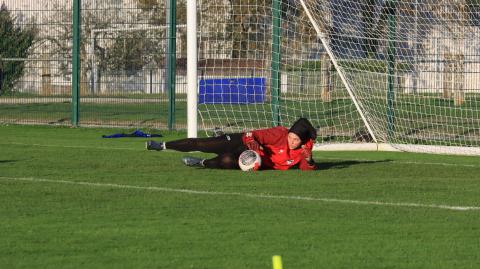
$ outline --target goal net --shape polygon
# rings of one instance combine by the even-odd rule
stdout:
[[[480,8],[480,2],[473,0],[304,0],[242,1],[200,0],[199,4],[199,52],[198,56],[199,94],[199,114],[204,130],[218,129],[229,132],[283,125],[288,126],[301,116],[309,118],[318,129],[319,143],[385,143],[402,150],[425,152],[462,154],[480,154]]]

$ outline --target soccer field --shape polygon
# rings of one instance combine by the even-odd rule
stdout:
[[[387,152],[313,152],[320,169],[316,171],[261,171],[254,173],[189,168],[182,165],[179,159],[186,154],[171,151],[161,152],[145,151],[143,138],[102,139],[101,135],[132,130],[0,125],[0,268],[271,268],[271,256],[281,254],[284,269],[298,268],[476,268],[480,262],[480,162],[478,157],[467,157]],[[167,141],[186,136],[181,132],[163,132]],[[191,153],[195,156],[209,156],[199,153]]]

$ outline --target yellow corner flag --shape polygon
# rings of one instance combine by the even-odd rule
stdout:
[[[276,255],[272,257],[273,265],[273,269],[282,269],[282,263],[281,256],[277,255]]]

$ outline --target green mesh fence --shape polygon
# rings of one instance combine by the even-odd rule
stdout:
[[[186,124],[186,34],[184,9],[177,8],[176,25],[169,20],[170,3],[166,1],[156,1],[136,0],[129,1],[109,0],[82,0],[81,4],[80,43],[79,124],[85,126],[139,126],[161,128],[185,128]],[[73,44],[72,27],[73,1],[37,1],[7,0],[2,6],[0,16],[0,30],[2,38],[0,42],[0,121],[6,123],[61,124],[70,125],[72,117],[72,50]],[[168,35],[172,25],[176,30],[176,35]],[[176,66],[176,75],[169,80],[169,75]],[[177,3],[180,7],[185,4]]]
[[[479,38],[480,32],[480,6],[478,1],[419,1],[405,0],[387,1],[319,0],[277,1],[245,0],[239,1],[197,0],[198,28],[198,67],[199,80],[225,81],[222,90],[228,91],[231,84],[238,89],[240,84],[237,79],[263,78],[264,101],[247,104],[231,102],[198,102],[199,127],[208,130],[217,128],[232,131],[271,126],[277,117],[284,126],[290,124],[300,116],[306,116],[312,121],[323,138],[350,141],[365,131],[366,121],[381,141],[402,144],[417,144],[478,147],[480,139],[480,88],[479,84],[480,64]],[[79,57],[81,66],[75,74],[79,74],[79,124],[101,126],[145,126],[182,129],[186,127],[186,0],[176,0],[175,27],[169,19],[169,0],[81,0]],[[73,74],[73,0],[65,1],[3,0],[0,15],[0,122],[71,125],[74,103],[72,94]],[[169,76],[172,64],[176,67],[174,80]],[[174,36],[169,36],[171,28],[176,30]],[[276,2],[280,10],[271,7]]]

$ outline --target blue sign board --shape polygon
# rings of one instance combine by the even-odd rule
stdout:
[[[202,79],[199,83],[199,104],[242,104],[263,103],[265,99],[265,78],[255,77],[251,78],[231,78],[209,79]]]

